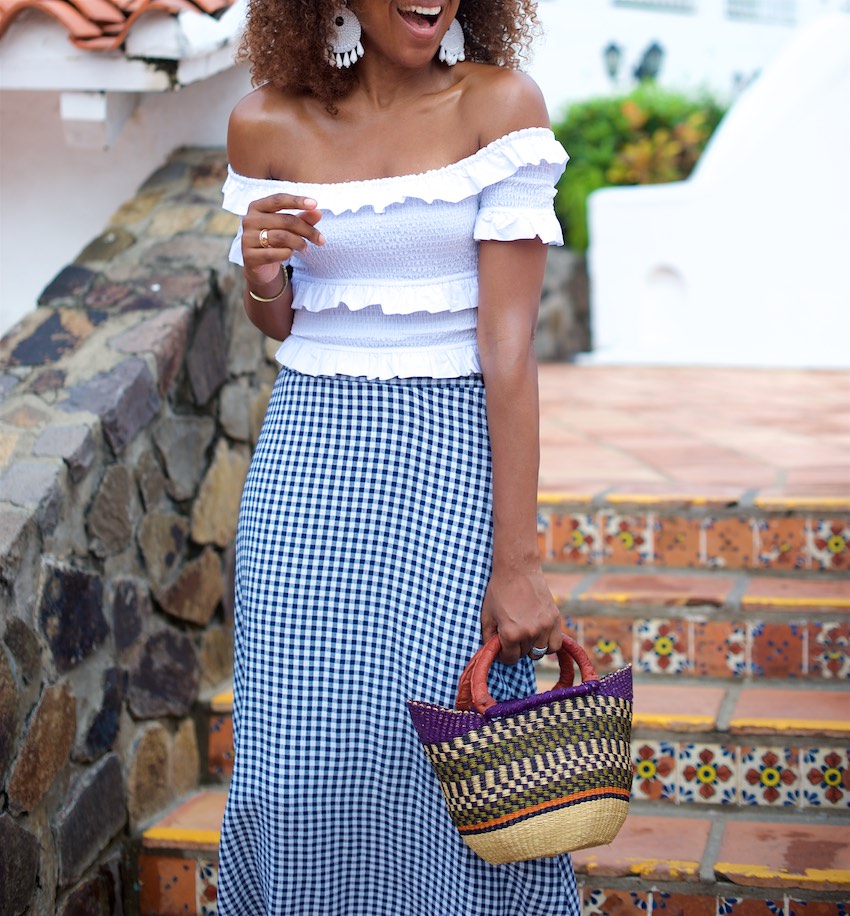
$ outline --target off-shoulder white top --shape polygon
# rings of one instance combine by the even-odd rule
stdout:
[[[320,227],[327,244],[294,254],[291,260],[295,315],[290,336],[281,345],[276,356],[281,364],[310,375],[345,375],[371,378],[416,377],[448,378],[480,373],[475,331],[478,300],[477,263],[479,241],[539,238],[546,244],[562,244],[562,234],[553,209],[554,187],[569,158],[548,128],[529,128],[505,135],[463,160],[425,173],[339,183],[317,184],[245,177],[230,170],[224,186],[224,208],[243,217],[252,201],[281,191],[314,198],[323,214]],[[241,229],[231,246],[231,261],[241,264]]]

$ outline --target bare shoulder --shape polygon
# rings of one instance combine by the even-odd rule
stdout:
[[[470,69],[464,105],[477,124],[480,145],[483,146],[513,131],[534,127],[549,127],[549,116],[542,93],[533,79],[525,73],[491,65],[475,64]]]
[[[279,177],[275,174],[285,167],[280,158],[281,150],[292,148],[303,130],[302,100],[288,95],[270,86],[266,85],[256,89],[241,99],[233,109],[228,124],[227,147],[229,161],[235,171],[246,176],[261,178]]]

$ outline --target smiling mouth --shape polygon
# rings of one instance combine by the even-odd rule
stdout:
[[[419,28],[433,28],[439,19],[442,12],[442,6],[427,6],[415,4],[408,4],[398,8],[400,15],[411,24]]]

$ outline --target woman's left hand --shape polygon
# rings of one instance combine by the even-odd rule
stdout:
[[[563,626],[561,616],[539,567],[525,571],[507,570],[496,567],[493,571],[484,597],[481,616],[482,634],[484,642],[498,632],[502,648],[499,660],[508,665],[513,665],[522,657],[528,655],[533,648],[541,649],[546,646],[547,653],[557,651],[562,643]]]

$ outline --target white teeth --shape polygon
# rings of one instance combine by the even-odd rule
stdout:
[[[405,5],[398,8],[404,12],[410,12],[427,16],[438,16],[442,10],[442,6],[436,7],[430,7],[415,5]]]

